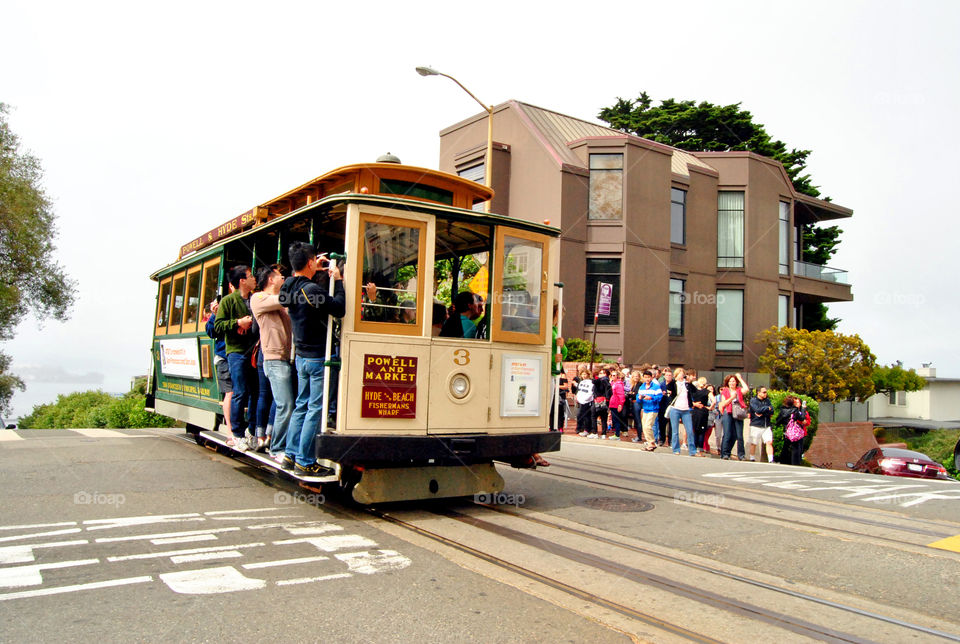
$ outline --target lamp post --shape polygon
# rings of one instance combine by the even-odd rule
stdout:
[[[454,82],[478,103],[488,113],[488,124],[487,143],[485,161],[485,185],[491,189],[492,173],[492,155],[493,145],[492,130],[493,106],[487,106],[459,81],[453,77],[428,67],[421,66],[416,68],[417,73],[423,76],[432,76],[434,75],[446,77]],[[485,211],[490,213],[490,199],[485,204]]]

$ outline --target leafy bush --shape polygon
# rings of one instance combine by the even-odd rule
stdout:
[[[819,422],[819,403],[813,399],[807,396],[788,391],[768,389],[768,396],[774,411],[772,418],[772,426],[774,438],[774,451],[778,459],[782,449],[785,429],[785,425],[777,423],[777,418],[784,399],[788,396],[801,399],[806,402],[809,415],[811,419],[811,424],[807,429],[803,450],[809,449],[817,430]],[[755,397],[757,389],[752,389],[749,397]]]
[[[908,449],[924,453],[936,462],[941,463],[954,478],[960,479],[960,475],[954,463],[954,448],[960,436],[960,430],[935,429],[925,432],[914,437],[906,439]]]
[[[568,351],[566,360],[572,362],[581,362],[590,363],[590,359],[591,343],[585,340],[577,338],[566,338],[564,341]],[[599,363],[604,361],[603,355],[596,351],[594,351],[593,363]]]
[[[114,428],[169,427],[175,425],[175,421],[167,417],[148,412],[144,409],[145,403],[145,396],[135,391],[130,392],[118,398],[98,390],[59,395],[56,402],[34,406],[32,412],[20,420],[19,427],[26,429]]]

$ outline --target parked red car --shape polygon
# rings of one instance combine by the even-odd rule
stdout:
[[[942,465],[934,461],[925,454],[900,448],[879,447],[866,452],[855,464],[847,463],[848,468],[858,472],[896,476],[933,479],[954,480]]]

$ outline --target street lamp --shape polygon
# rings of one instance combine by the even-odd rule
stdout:
[[[436,75],[446,77],[454,82],[477,102],[488,113],[488,125],[487,144],[485,160],[485,185],[491,189],[492,175],[491,171],[492,165],[492,155],[493,145],[492,130],[493,106],[488,106],[478,99],[474,94],[455,78],[426,66],[418,66],[416,69],[417,73],[424,77]],[[485,202],[485,211],[490,213],[490,201]]]

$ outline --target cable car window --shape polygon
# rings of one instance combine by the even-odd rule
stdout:
[[[183,315],[184,301],[184,275],[181,274],[175,278],[173,283],[172,298],[170,313],[170,323],[168,332],[178,334]]]
[[[203,270],[203,279],[201,305],[203,310],[217,297],[219,289],[219,260],[214,260],[211,262],[207,263]]]
[[[436,227],[432,324],[432,336],[489,339],[490,259],[492,255],[492,230],[489,226],[438,219]],[[458,302],[458,294],[469,294],[473,296],[461,295]],[[452,320],[447,314],[453,314]]]
[[[541,281],[543,245],[537,242],[504,234],[502,293],[503,299],[501,328],[505,331],[522,333],[539,334],[541,326]]]
[[[156,326],[157,335],[165,333],[169,318],[171,281],[169,278],[161,283],[159,292],[157,317]]]
[[[420,335],[422,324],[420,304],[422,297],[422,273],[419,267],[420,258],[424,256],[425,226],[420,222],[381,217],[365,217],[361,224],[361,238],[362,271],[359,300],[361,304],[357,330],[415,335]],[[375,323],[375,327],[363,329],[363,323]]]
[[[198,315],[200,299],[200,288],[201,272],[198,267],[188,275],[186,285],[186,303],[184,321],[184,327],[191,324],[194,328],[190,331],[195,331],[198,319]]]

